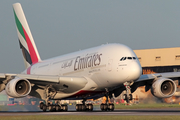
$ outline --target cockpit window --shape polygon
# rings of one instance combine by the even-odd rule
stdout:
[[[121,61],[128,60],[126,59],[131,60],[136,60],[136,57],[123,57],[119,60]]]
[[[136,57],[133,57],[134,60],[136,60]]]
[[[124,57],[123,57],[119,60],[122,61]]]

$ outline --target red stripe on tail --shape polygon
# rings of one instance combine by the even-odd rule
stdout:
[[[32,64],[34,64],[38,62],[38,58],[35,50],[28,35],[25,30],[23,26],[23,29],[25,37],[29,50],[32,62]]]

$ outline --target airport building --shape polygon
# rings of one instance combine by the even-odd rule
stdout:
[[[134,50],[141,64],[143,70],[143,74],[164,73],[162,72],[179,72],[180,70],[180,47],[176,47],[174,48],[164,48],[154,49],[150,49]],[[151,94],[150,90],[147,92],[145,92],[145,88],[143,87],[139,87],[133,94],[134,98],[138,97],[140,99],[144,99],[142,100],[143,102],[145,98],[147,101],[152,100],[157,100],[157,98],[156,98]],[[163,99],[163,101],[169,103],[173,101],[174,102],[179,103],[180,101],[180,92],[178,92],[180,88],[178,86],[178,90],[173,97],[165,99]],[[176,81],[176,84],[178,84],[178,81]]]
[[[140,62],[143,69],[143,74],[157,73],[168,72],[175,72],[180,71],[180,47],[177,47],[173,48],[166,48],[152,49],[134,50]]]

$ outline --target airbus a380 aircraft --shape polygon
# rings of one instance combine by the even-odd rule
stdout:
[[[78,111],[93,110],[93,105],[84,103],[88,99],[97,99],[105,95],[107,99],[105,104],[100,105],[101,110],[114,110],[114,104],[108,103],[108,99],[114,95],[116,97],[120,95],[122,91],[126,90],[125,99],[128,101],[132,99],[132,93],[140,86],[145,86],[146,91],[151,90],[153,95],[160,98],[172,96],[176,90],[176,83],[172,80],[177,80],[180,76],[180,72],[172,73],[168,73],[148,75],[141,75],[142,69],[136,55],[133,50],[126,46],[121,44],[108,44],[64,55],[46,60],[41,60],[32,36],[20,3],[14,3],[13,6],[16,25],[20,46],[22,50],[23,55],[26,68],[22,73],[18,74],[12,74],[0,73],[0,91],[5,90],[8,95],[15,98],[24,97],[28,95],[36,97],[44,100],[45,102],[40,103],[40,108],[44,111],[48,110],[51,111],[55,110],[58,111],[62,110],[66,111],[68,110],[67,105],[64,105],[59,102],[55,105],[49,104],[49,100],[82,100],[82,104],[76,104],[76,110]]]

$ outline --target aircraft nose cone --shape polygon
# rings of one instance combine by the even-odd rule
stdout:
[[[129,76],[130,80],[134,80],[133,81],[138,79],[142,74],[142,69],[141,65],[135,62],[131,64]]]

